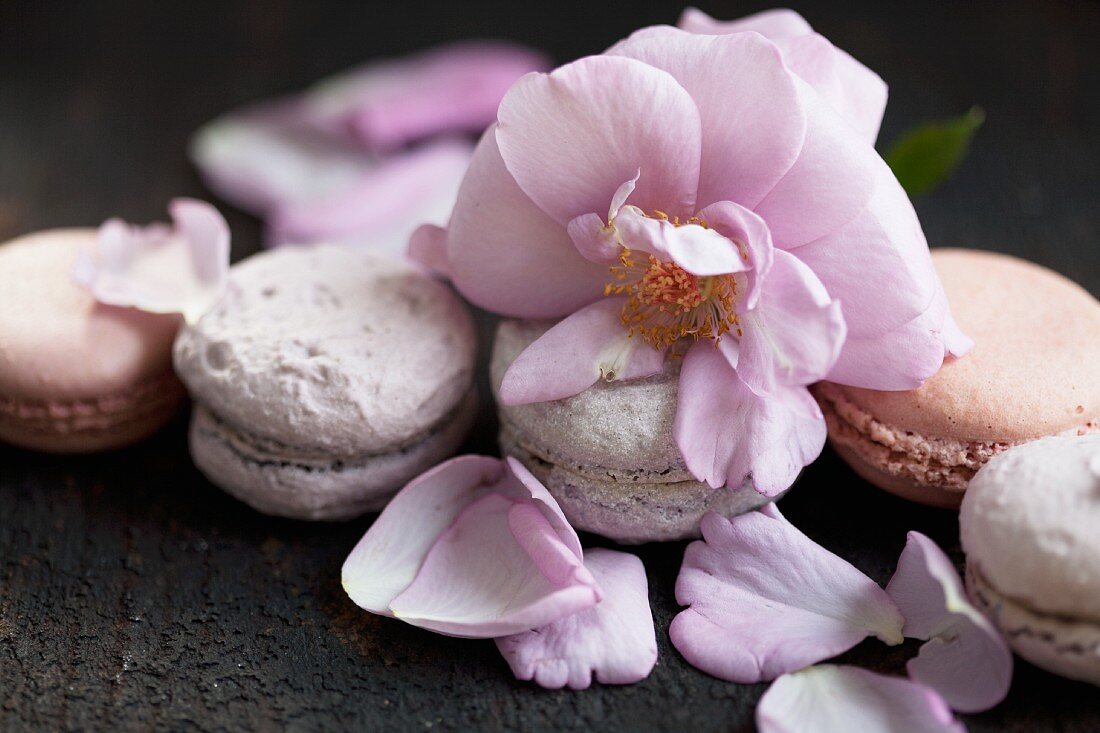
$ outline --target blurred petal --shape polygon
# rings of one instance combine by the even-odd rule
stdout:
[[[587,260],[580,255],[564,228],[541,211],[521,190],[506,168],[498,150],[494,128],[490,128],[480,141],[461,187],[448,229],[448,253],[454,285],[468,299],[479,306],[503,315],[527,318],[563,317],[603,297],[603,287],[608,278],[608,267]]]
[[[370,150],[381,151],[399,147],[411,141],[451,132],[479,132],[493,122],[500,102],[508,88],[526,73],[549,68],[548,58],[534,50],[499,42],[459,42],[403,58],[372,63],[322,82],[308,93],[305,102],[312,123],[337,134],[348,135]]]
[[[463,141],[445,140],[431,143],[409,152],[390,156],[341,188],[321,197],[299,202],[284,202],[273,207],[269,213],[268,228],[269,244],[347,243],[398,256],[405,254],[409,238],[417,226],[426,222],[439,225],[445,224],[453,206],[472,153],[471,145]]]
[[[806,122],[792,77],[783,64],[775,45],[755,34],[724,36],[696,35],[668,27],[644,28],[610,49],[607,53],[634,58],[670,73],[690,95],[699,111],[702,133],[702,159],[698,189],[697,208],[726,199],[753,209],[794,165],[806,135]],[[653,207],[638,204],[646,211]]]
[[[99,302],[115,306],[132,307],[151,313],[181,313],[189,323],[197,321],[223,294],[228,278],[230,238],[228,226],[219,212],[211,205],[194,199],[175,199],[168,205],[174,226],[155,224],[145,227],[129,225],[117,219],[108,220],[100,227],[95,248],[80,253],[74,266],[73,279],[90,290]]]
[[[621,320],[622,298],[606,298],[580,310],[554,326],[524,350],[505,373],[500,388],[500,397],[503,404],[512,405],[563,399],[582,392],[600,379],[610,381],[632,379],[656,373],[663,369],[664,354],[637,338],[630,338]]]
[[[508,92],[500,106],[496,136],[504,162],[523,191],[552,218],[563,226],[579,215],[606,210],[623,182],[641,172],[630,198],[633,204],[647,211],[658,209],[675,216],[692,214],[699,180],[700,146],[700,115],[688,93],[669,75],[646,64],[620,57],[594,56],[570,63],[548,74],[532,74],[523,78]]]
[[[911,531],[899,560],[897,570],[886,589],[905,618],[904,635],[928,641],[906,665],[911,678],[936,690],[952,708],[961,712],[982,712],[995,706],[1005,698],[1011,684],[1013,665],[1012,653],[1003,637],[968,600],[955,567],[939,547],[923,534]]]
[[[497,646],[519,680],[533,680],[542,687],[557,689],[567,686],[571,689],[588,689],[593,677],[602,684],[631,684],[648,676],[657,661],[657,649],[644,566],[635,555],[599,548],[589,550],[585,555],[585,565],[591,572],[603,593],[603,600],[597,605],[534,630],[496,640]]]
[[[681,14],[677,26],[692,33],[718,35],[749,31],[754,31],[772,40],[778,40],[803,36],[813,32],[808,22],[797,12],[787,9],[773,9],[763,11],[730,21],[717,21],[702,11],[689,6]]]
[[[226,114],[205,125],[197,131],[190,142],[189,154],[208,187],[231,203],[256,215],[264,215],[275,206],[315,200],[342,190],[374,167],[374,157],[348,144],[327,136],[310,125],[300,99],[285,99],[253,106]]]
[[[708,342],[701,342],[690,349],[682,365],[674,430],[676,440],[688,468],[699,479],[715,487],[740,487],[749,476],[756,491],[772,497],[785,490],[794,482],[802,468],[818,456],[824,445],[826,430],[824,419],[805,388],[778,387],[774,396],[764,399],[753,393],[736,374],[725,353]]]
[[[944,701],[932,690],[910,680],[881,675],[851,666],[820,665],[778,678],[760,700],[756,712],[756,724],[760,733],[845,733],[857,731],[861,733],[966,733],[963,724],[955,719]]]
[[[774,510],[768,514],[752,511],[729,520],[712,512],[704,516],[701,527],[704,540],[689,544],[676,585],[677,602],[690,606],[673,620],[670,632],[672,642],[690,664],[724,680],[749,684],[772,679],[842,653],[872,634],[890,645],[901,643],[902,617],[886,593],[873,581],[850,564],[813,542]]]
[[[799,99],[806,116],[806,131],[805,140],[796,162],[760,203],[752,207],[768,224],[776,248],[791,249],[832,233],[853,220],[866,208],[876,188],[876,166],[881,162],[873,148],[810,87],[799,79],[795,79]],[[843,171],[843,181],[837,181],[838,171]]]
[[[774,253],[774,264],[766,278],[760,299],[755,309],[743,315],[737,372],[744,383],[758,395],[765,398],[777,396],[778,386],[799,387],[809,385],[825,377],[837,359],[845,339],[846,329],[839,302],[831,298],[811,269],[789,253],[779,250]]]
[[[429,272],[445,278],[450,277],[450,264],[447,256],[446,241],[447,234],[444,228],[431,224],[423,224],[414,230],[409,239],[407,253],[409,258],[425,267]]]

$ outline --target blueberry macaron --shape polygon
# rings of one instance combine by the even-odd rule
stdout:
[[[506,370],[523,350],[553,325],[552,321],[507,321],[498,326],[491,361],[491,380],[499,411],[501,451],[520,460],[552,493],[573,526],[627,544],[698,537],[701,517],[710,510],[731,517],[772,501],[747,484],[738,488],[714,488],[694,478],[685,466],[673,434],[680,360],[668,359],[663,373],[648,378],[611,382],[600,381],[580,394],[560,400],[512,406],[502,405],[497,392]]]
[[[1015,447],[991,459],[971,481],[960,510],[961,541],[966,555],[966,588],[976,604],[1001,630],[1016,653],[1051,672],[1100,685],[1100,463],[1100,434],[1075,437],[1052,437]]]
[[[182,321],[178,315],[155,314],[99,303],[88,290],[76,284],[71,275],[79,253],[95,246],[97,231],[91,228],[49,230],[27,235],[0,245],[0,440],[26,448],[55,453],[84,453],[122,447],[146,437],[164,425],[179,409],[186,394],[172,371],[171,346]]]
[[[190,432],[191,454],[197,466],[213,483],[264,513],[302,519],[340,520],[381,508],[395,491],[421,472],[451,455],[463,440],[477,411],[473,382],[476,348],[473,327],[466,308],[447,287],[400,260],[333,246],[283,248],[256,255],[231,268],[226,296],[194,325],[182,330],[173,349],[176,369],[195,401]]]
[[[947,359],[939,372],[914,391],[885,392],[821,382],[814,391],[825,414],[832,446],[866,481],[903,497],[934,506],[957,508],[972,476],[987,460],[1010,447],[1052,435],[1079,435],[1100,430],[1100,302],[1075,283],[1043,267],[1007,255],[958,249],[933,250],[933,262],[942,280],[952,312],[963,331],[976,342],[971,352],[959,359]]]

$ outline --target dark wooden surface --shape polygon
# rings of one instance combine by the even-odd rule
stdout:
[[[183,416],[161,434],[132,449],[91,457],[57,458],[0,447],[0,730],[42,729],[543,730],[752,730],[752,710],[764,687],[726,684],[690,668],[667,642],[682,544],[644,547],[661,658],[651,678],[635,686],[549,693],[515,681],[491,642],[452,640],[360,612],[341,592],[339,565],[371,519],[341,524],[304,524],[261,517],[209,485],[188,461]],[[601,3],[360,3],[319,7],[312,3],[61,3],[0,1],[0,240],[37,228],[95,224],[114,214],[141,221],[163,218],[166,199],[178,195],[208,196],[184,158],[185,140],[199,124],[235,104],[292,89],[363,60],[465,36],[506,36],[546,48],[563,60],[599,50],[639,25],[674,21],[679,8],[674,2]],[[881,72],[893,88],[882,141],[917,121],[961,112],[976,102],[989,113],[972,155],[955,179],[917,205],[931,243],[1007,251],[1039,261],[1100,292],[1099,128],[1100,10],[1086,2],[848,3],[794,3],[818,29]],[[883,583],[888,579],[908,528],[926,532],[959,558],[954,515],[913,506],[872,490],[827,451],[781,504],[794,523]],[[1009,700],[990,713],[965,718],[972,731],[1100,731],[1100,689],[1063,680],[1021,663]],[[868,641],[841,659],[897,673],[916,644],[893,649]],[[257,249],[259,223],[224,206],[233,229],[235,259]],[[494,452],[495,418],[487,405],[466,450]],[[730,17],[754,9],[754,4],[703,3],[713,13]]]

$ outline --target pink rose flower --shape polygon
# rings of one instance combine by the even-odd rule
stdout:
[[[788,53],[756,31],[706,36],[664,26],[641,30],[599,56],[585,58],[548,73],[530,73],[513,86],[500,105],[497,123],[482,137],[462,186],[447,231],[419,231],[415,240],[421,256],[448,271],[458,289],[475,304],[510,317],[565,318],[519,356],[503,380],[501,399],[513,404],[569,397],[598,381],[638,378],[658,371],[666,358],[682,358],[675,436],[689,470],[715,487],[740,485],[750,475],[756,489],[771,496],[787,488],[824,445],[826,425],[806,386],[821,379],[879,389],[912,389],[938,370],[946,353],[962,354],[969,345],[952,321],[918,221],[904,192],[872,146],[868,126],[854,127],[852,110],[837,109],[844,97],[828,98],[793,70]],[[879,85],[878,78],[854,75],[846,82]]]

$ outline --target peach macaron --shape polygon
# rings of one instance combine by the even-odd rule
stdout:
[[[26,448],[54,453],[84,453],[121,447],[150,435],[170,419],[182,403],[186,393],[172,371],[171,347],[183,319],[175,315],[158,315],[102,304],[70,278],[78,252],[96,242],[96,229],[54,229],[30,234],[0,245],[0,440]]]
[[[830,444],[855,471],[871,483],[907,499],[934,506],[958,508],[970,479],[990,458],[1013,446],[1050,436],[1100,433],[1100,302],[1078,285],[1048,269],[1007,255],[960,249],[933,250],[933,261],[942,280],[954,317],[976,346],[963,358],[946,360],[940,371],[916,390],[893,392],[869,390],[829,383],[818,384],[814,392],[827,418]]]

